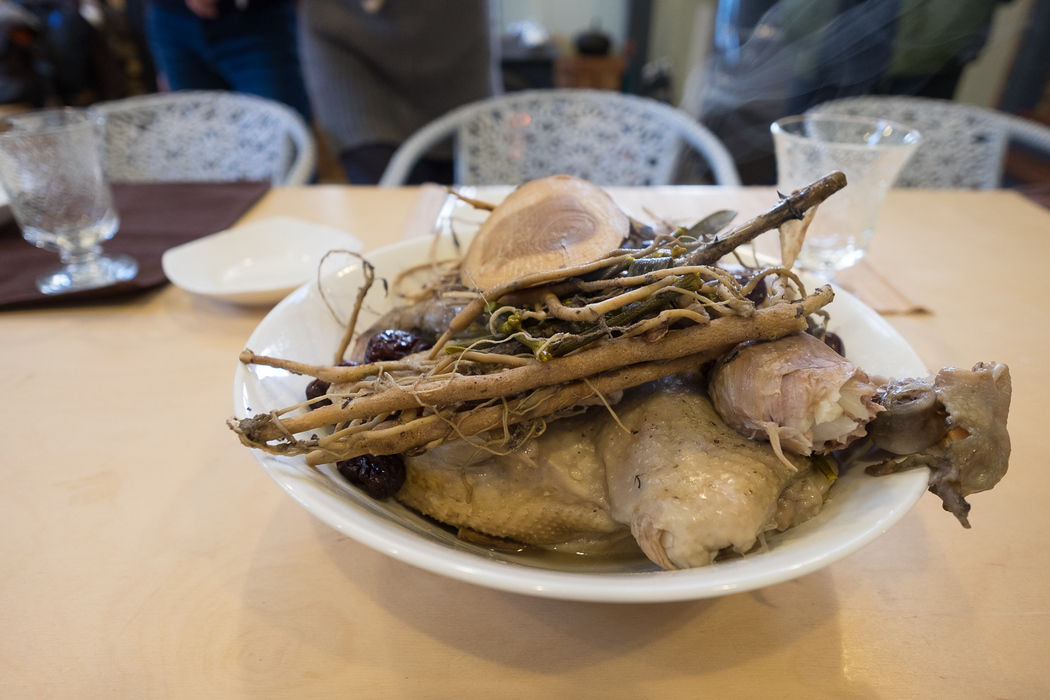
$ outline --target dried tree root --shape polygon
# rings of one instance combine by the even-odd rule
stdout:
[[[308,414],[279,419],[269,413],[240,420],[233,429],[253,444],[260,445],[276,440],[287,439],[288,435],[424,405],[445,406],[462,402],[514,396],[543,387],[575,381],[595,374],[638,363],[669,360],[753,339],[773,339],[807,329],[806,317],[827,305],[834,298],[830,286],[824,286],[805,298],[757,310],[750,318],[731,316],[715,319],[706,325],[670,331],[662,338],[653,342],[641,337],[609,340],[591,349],[541,363],[507,369],[490,374],[454,377],[435,381],[422,378],[408,387],[395,385],[353,400],[316,409]],[[296,371],[315,376],[333,369],[296,363]]]
[[[384,429],[358,433],[334,446],[307,452],[307,464],[315,466],[367,454],[398,454],[457,437],[469,437],[526,421],[542,418],[572,407],[597,396],[602,396],[691,369],[716,358],[729,347],[721,348],[665,362],[648,362],[622,368],[564,385],[535,401],[529,396],[502,405],[458,412],[450,417],[434,415]]]
[[[241,362],[268,365],[311,376],[348,390],[331,398],[334,403],[298,416],[295,406],[227,423],[245,445],[278,454],[308,454],[308,464],[331,462],[362,454],[389,454],[428,448],[448,440],[502,429],[508,440],[510,425],[536,421],[584,402],[687,369],[744,340],[770,340],[807,329],[807,318],[833,300],[830,286],[799,299],[773,298],[771,304],[756,310],[742,292],[753,289],[768,270],[743,287],[734,277],[709,267],[737,247],[761,233],[801,219],[818,204],[846,184],[843,174],[836,173],[784,198],[769,211],[713,240],[688,240],[659,235],[646,250],[614,250],[595,260],[565,269],[538,271],[494,286],[475,297],[451,323],[428,355],[351,367],[337,366],[353,330],[370,277],[361,291],[334,365],[315,365],[242,353]],[[447,343],[498,302],[524,295],[533,298],[526,306],[545,306],[544,316],[566,328],[546,328],[544,336],[533,338],[528,331],[493,330],[493,339],[520,337],[536,356],[477,352],[474,346],[448,349]],[[341,428],[325,437],[296,438],[303,433],[332,425]],[[697,325],[668,330],[679,317],[688,317]],[[540,313],[516,308],[516,314]],[[611,337],[612,329],[620,329],[621,337]],[[575,295],[563,303],[561,293]]]
[[[278,358],[257,355],[249,349],[244,349],[238,359],[245,364],[264,365],[287,370],[295,374],[311,376],[333,384],[343,384],[356,382],[385,373],[404,371],[413,371],[420,372],[436,365],[432,362],[423,363],[401,360],[377,362],[365,365],[347,366],[316,365]]]
[[[766,212],[732,229],[677,261],[676,267],[685,266],[711,265],[741,245],[750,241],[766,231],[778,229],[785,222],[802,219],[807,212],[847,185],[845,175],[840,172],[834,172],[808,186],[782,198],[777,204]],[[431,349],[429,358],[435,359],[450,339],[470,326],[484,311],[488,303],[497,301],[507,295],[523,290],[560,282],[568,278],[580,276],[605,268],[624,265],[645,252],[634,251],[613,251],[603,258],[568,269],[532,273],[492,287],[465,307],[453,320],[446,331]]]
[[[496,207],[496,205],[488,202],[467,197],[458,192],[450,186],[445,188],[448,193],[467,204],[477,209],[487,211],[493,211]]]
[[[806,212],[846,186],[846,176],[840,172],[834,172],[808,186],[782,198],[776,205],[764,213],[732,229],[686,257],[682,264],[687,265],[706,265],[713,264],[738,247],[752,240],[764,232],[777,229],[784,223],[794,220],[802,220]]]
[[[495,286],[470,302],[450,323],[448,328],[431,349],[428,358],[435,359],[450,339],[468,328],[484,311],[488,303],[498,300],[509,294],[559,281],[569,277],[584,275],[628,259],[629,255],[624,254],[616,257],[605,258],[564,270],[533,273]]]
[[[355,301],[352,313],[346,325],[343,336],[336,351],[334,363],[338,364],[343,361],[346,351],[349,346],[356,328],[356,324],[366,296],[375,279],[375,270],[371,263],[359,256],[362,262],[362,270],[364,277],[364,283],[359,289]]]

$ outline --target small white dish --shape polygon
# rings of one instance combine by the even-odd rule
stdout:
[[[317,277],[319,263],[327,252],[334,250],[360,252],[362,245],[359,239],[345,231],[292,217],[272,217],[232,228],[167,250],[162,257],[162,268],[168,279],[177,286],[192,293],[239,304],[254,305],[274,304],[302,285]]]

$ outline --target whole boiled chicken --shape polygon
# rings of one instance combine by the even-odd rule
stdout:
[[[587,414],[553,422],[542,435],[530,439],[512,453],[501,456],[461,440],[406,459],[407,479],[396,497],[410,507],[453,526],[534,545],[590,553],[622,551],[631,534],[650,559],[667,570],[709,564],[724,548],[743,553],[755,547],[765,532],[785,529],[818,513],[831,480],[816,465],[821,458],[790,456],[790,467],[778,458],[768,444],[752,441],[727,426],[716,413],[697,375],[689,374],[630,390],[615,409],[618,421],[602,408],[592,408]]]

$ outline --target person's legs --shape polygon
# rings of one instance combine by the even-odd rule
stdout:
[[[349,184],[366,185],[377,184],[391,158],[396,150],[397,146],[386,144],[370,144],[345,150],[338,154]]]
[[[279,101],[296,109],[309,124],[312,114],[302,75],[297,47],[296,14],[291,2],[275,6],[257,8],[222,16],[217,20],[205,25],[205,39],[218,68],[234,90]]]
[[[345,150],[338,155],[349,183],[362,185],[377,184],[398,147],[390,144],[369,144],[359,147]],[[453,184],[454,175],[453,161],[428,158],[423,158],[416,163],[405,184],[416,185],[426,183]]]
[[[454,183],[454,165],[452,160],[445,160],[430,158],[423,158],[415,166],[409,176],[407,184],[416,185],[426,183],[432,183],[450,185]]]
[[[201,21],[195,17],[172,12],[150,5],[146,14],[146,27],[153,59],[159,72],[163,74],[172,90],[193,89],[230,89],[230,85],[210,62],[201,27]]]

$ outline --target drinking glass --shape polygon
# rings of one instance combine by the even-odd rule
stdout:
[[[60,108],[31,112],[0,119],[0,180],[9,197],[12,212],[27,241],[43,249],[58,252],[62,265],[36,278],[37,288],[46,295],[96,288],[131,279],[138,273],[138,263],[128,255],[102,256],[101,243],[113,237],[119,222],[103,167],[104,116],[88,109]]]
[[[875,225],[887,194],[902,168],[922,141],[919,132],[896,122],[881,119],[834,115],[803,115],[783,118],[771,124],[775,147],[779,190],[786,194],[805,186],[836,170],[845,173],[847,186],[821,203],[807,231],[796,265],[824,281],[831,281],[836,271],[852,266],[864,257],[869,247]]]

